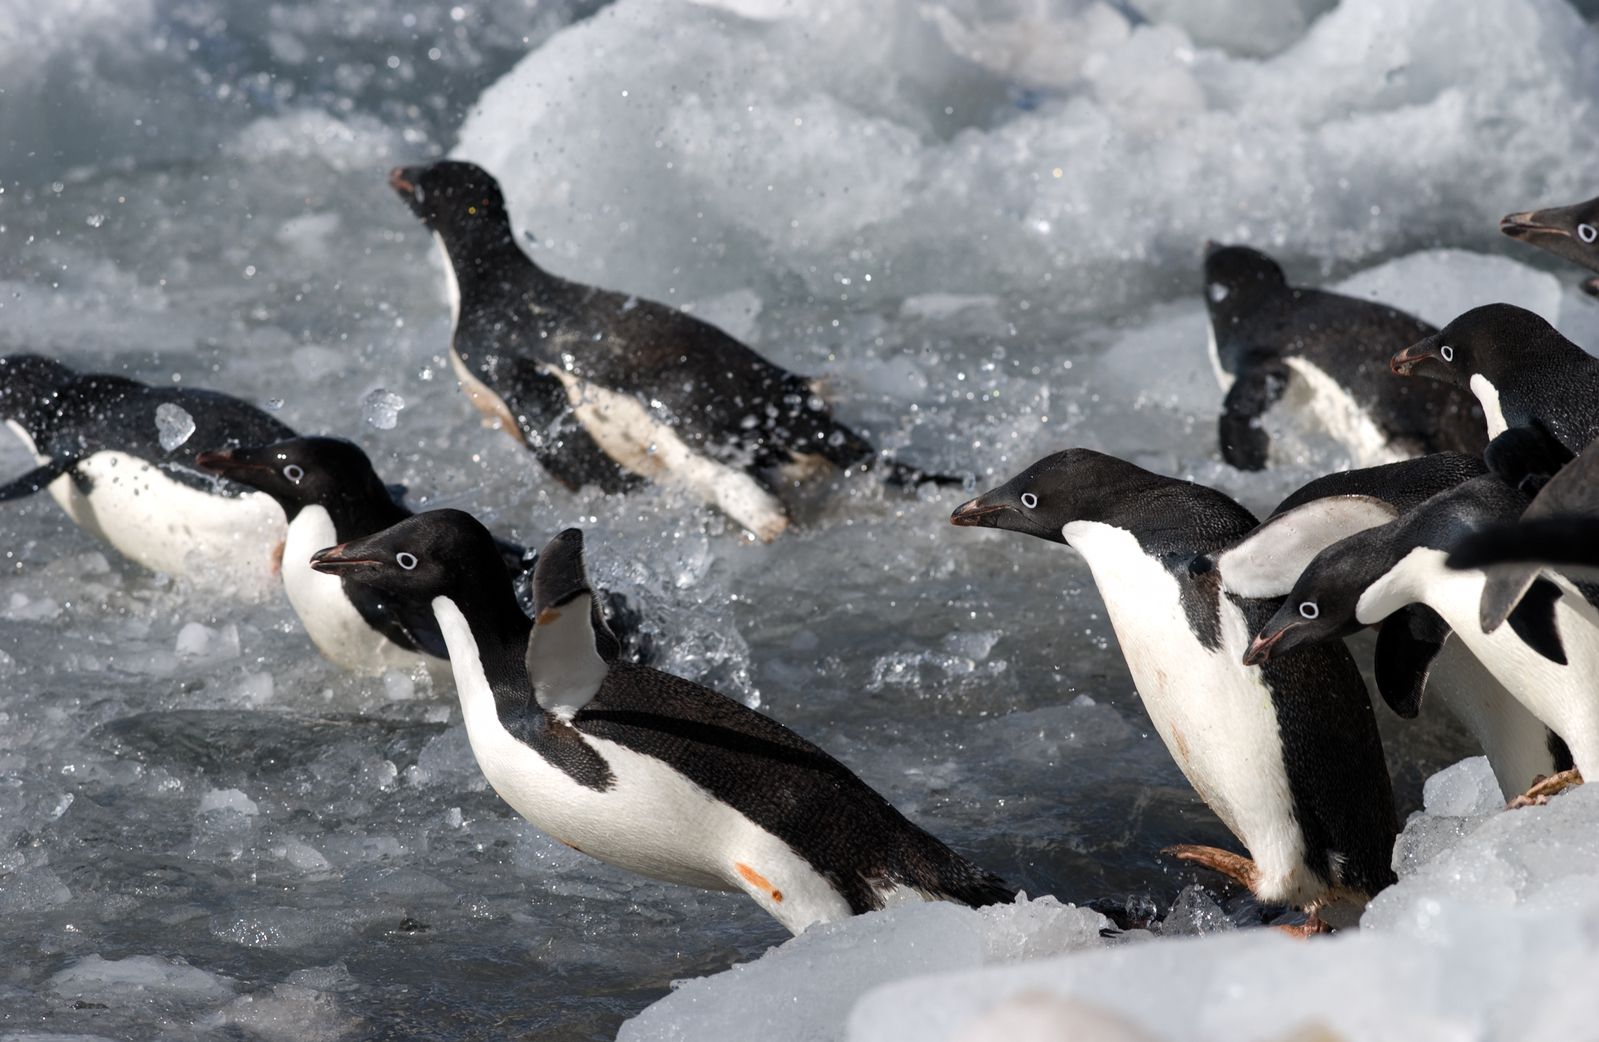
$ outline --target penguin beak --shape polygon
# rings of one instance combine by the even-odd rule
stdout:
[[[411,170],[405,167],[396,167],[391,170],[388,179],[388,183],[394,190],[403,195],[410,196],[414,192],[415,186]]]
[[[1290,623],[1268,635],[1265,630],[1253,640],[1243,659],[1244,666],[1256,666],[1264,664],[1275,654],[1289,650],[1297,641],[1291,640],[1279,650],[1278,646],[1297,624]]]
[[[988,502],[986,495],[977,497],[960,505],[952,512],[950,520],[953,525],[961,527],[999,527],[1000,516],[1011,509],[1007,504]]]
[[[235,477],[243,472],[256,471],[272,471],[271,467],[239,458],[235,450],[201,452],[195,457],[196,467],[227,477]]]
[[[1561,225],[1551,222],[1551,216],[1559,211],[1543,210],[1513,213],[1501,218],[1500,229],[1503,234],[1518,239],[1529,239],[1542,236],[1570,237],[1570,231]]]
[[[1395,375],[1410,376],[1419,364],[1427,360],[1441,360],[1436,337],[1429,337],[1398,352],[1390,359],[1390,368]]]
[[[337,575],[357,573],[381,566],[384,562],[360,556],[360,549],[346,543],[317,551],[311,558],[310,562],[313,569],[320,572]]]

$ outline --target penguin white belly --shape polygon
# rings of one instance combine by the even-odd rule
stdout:
[[[1538,777],[1552,775],[1558,769],[1548,743],[1549,729],[1491,674],[1457,635],[1451,634],[1432,666],[1427,687],[1467,729],[1486,754],[1500,788],[1507,800],[1525,792]]]
[[[48,492],[73,522],[145,568],[177,576],[201,576],[210,585],[226,585],[239,595],[262,596],[275,585],[278,563],[286,533],[282,508],[265,493],[250,491],[238,496],[215,495],[181,483],[144,459],[117,451],[101,451],[81,460],[73,470],[87,482],[89,491],[85,493],[69,471],[48,484]],[[42,465],[49,458],[39,454],[29,434],[13,421],[6,421]]]
[[[436,662],[429,657],[400,647],[370,626],[346,597],[340,577],[311,569],[309,561],[315,552],[338,543],[335,527],[325,508],[313,505],[302,509],[288,527],[283,558],[282,576],[287,597],[312,641],[326,658],[345,669],[367,675],[379,675],[391,668],[407,669]]]
[[[785,530],[789,522],[781,502],[747,473],[693,451],[670,426],[655,418],[639,399],[589,383],[559,367],[545,366],[545,370],[561,380],[575,415],[602,450],[623,468],[669,487],[680,488],[719,509],[763,541],[771,541]]]
[[[1367,467],[1390,463],[1410,458],[1410,453],[1396,450],[1368,414],[1340,383],[1320,368],[1302,357],[1286,357],[1284,361],[1296,378],[1288,390],[1293,406],[1304,408],[1333,439],[1349,449],[1356,467]]]
[[[1224,368],[1221,362],[1219,354],[1219,346],[1215,331],[1214,325],[1207,321],[1208,346],[1208,355],[1218,382],[1224,394],[1230,390],[1235,381],[1235,377]]]
[[[602,757],[615,779],[604,792],[581,784],[506,731],[496,712],[493,693],[481,667],[477,644],[463,615],[450,599],[440,597],[432,603],[448,646],[470,743],[483,774],[501,798],[532,824],[556,839],[595,858],[651,878],[703,888],[745,892],[794,933],[814,923],[849,917],[849,905],[834,887],[789,846],[664,763],[607,740],[582,734],[581,740]]]
[[[1536,717],[1566,741],[1578,769],[1586,776],[1599,777],[1599,650],[1599,615],[1564,578],[1551,578],[1563,591],[1555,606],[1555,623],[1568,662],[1564,665],[1552,661],[1527,645],[1507,623],[1486,634],[1479,621],[1479,606],[1486,577],[1480,570],[1452,571],[1445,566],[1446,552],[1423,547],[1412,551],[1364,593],[1357,604],[1357,617],[1362,623],[1380,619],[1405,604],[1421,601],[1437,612],[1497,680]]]
[[[1214,652],[1201,644],[1188,623],[1177,581],[1158,560],[1144,553],[1132,533],[1103,523],[1078,521],[1064,527],[1065,538],[1087,560],[1150,720],[1185,776],[1203,800],[1248,849],[1259,871],[1259,897],[1286,903],[1306,903],[1326,888],[1309,870],[1284,763],[1282,739],[1271,693],[1261,679],[1261,672],[1241,664],[1251,636],[1243,616],[1229,600],[1220,597],[1221,646]]]

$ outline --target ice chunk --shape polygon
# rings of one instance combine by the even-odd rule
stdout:
[[[1032,958],[1098,945],[1105,920],[1098,914],[1047,898],[975,910],[944,903],[912,903],[812,928],[753,962],[683,985],[622,1028],[618,1042],[723,1038],[759,1038],[766,1042],[784,1042],[836,1037],[855,998],[877,985],[903,978]]]
[[[259,813],[258,805],[239,789],[212,789],[203,794],[200,800],[198,809],[201,814],[219,811],[230,811],[247,816],[253,816]]]
[[[1490,814],[1503,809],[1504,799],[1486,757],[1479,756],[1465,759],[1429,777],[1424,785],[1423,797],[1426,814],[1433,816],[1464,817]]]
[[[91,953],[50,977],[50,987],[59,994],[71,997],[113,997],[126,1001],[142,993],[194,1000],[220,1000],[233,994],[232,983],[226,978],[212,974],[179,960],[142,955],[110,960]]]
[[[232,623],[225,624],[221,629],[216,629],[199,622],[188,622],[180,629],[174,649],[180,660],[195,661],[219,661],[236,657],[241,653],[237,626]]]
[[[397,426],[399,412],[406,405],[404,397],[392,392],[379,388],[372,391],[362,400],[364,420],[373,427],[380,430],[392,430]]]
[[[1235,930],[1235,925],[1213,898],[1201,885],[1191,885],[1185,887],[1160,925],[1161,932],[1168,936],[1200,935]]]
[[[196,429],[195,418],[180,406],[173,403],[163,403],[158,405],[155,414],[155,421],[161,446],[164,452],[170,453],[188,441]]]
[[[1340,293],[1391,304],[1440,327],[1471,308],[1487,302],[1508,302],[1533,311],[1552,323],[1559,322],[1564,287],[1555,275],[1505,257],[1453,249],[1420,251],[1364,270],[1328,287]]]

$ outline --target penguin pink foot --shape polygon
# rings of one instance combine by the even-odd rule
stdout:
[[[1532,806],[1540,806],[1546,804],[1551,797],[1584,782],[1580,772],[1573,768],[1539,779],[1524,793],[1508,802],[1505,809],[1509,810]]]

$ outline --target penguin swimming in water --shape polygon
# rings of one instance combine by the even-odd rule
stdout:
[[[540,555],[533,579],[535,618],[532,630],[504,583],[483,581],[501,568],[494,541],[478,522],[457,510],[421,513],[379,534],[321,551],[313,558],[316,569],[372,585],[386,595],[431,606],[447,642],[470,744],[487,780],[512,808],[546,833],[597,859],[649,877],[714,890],[744,892],[791,931],[869,911],[901,898],[942,899],[977,906],[1012,901],[1016,891],[915,826],[838,761],[775,721],[723,695],[678,677],[618,660],[618,650],[584,574],[582,533],[572,528],[555,537]]]
[[[1088,563],[1150,720],[1195,791],[1249,851],[1249,858],[1205,847],[1173,847],[1177,855],[1225,872],[1267,902],[1304,908],[1311,913],[1310,928],[1353,921],[1347,913],[1395,880],[1390,861],[1397,829],[1390,782],[1369,696],[1354,660],[1342,645],[1319,646],[1275,662],[1270,673],[1248,670],[1240,662],[1249,639],[1277,604],[1226,594],[1213,555],[1257,527],[1254,516],[1231,499],[1208,487],[1154,474],[1125,461],[1085,449],[1073,449],[1041,459],[1012,480],[958,507],[950,519],[957,525],[1001,528],[1072,546]]]
[[[199,454],[197,466],[272,496],[288,519],[282,569],[285,592],[306,630],[323,655],[346,670],[376,676],[391,668],[438,667],[449,659],[446,645],[430,606],[385,596],[368,584],[314,570],[309,560],[317,550],[382,531],[414,515],[378,476],[365,452],[352,442],[331,437],[303,437],[267,444]],[[648,655],[648,647],[640,647],[636,615],[622,597],[610,596],[606,603],[614,619],[619,613],[630,624],[621,628],[630,661]],[[508,583],[524,583],[534,557],[515,544],[497,539]]]
[[[1599,436],[1599,360],[1573,343],[1537,314],[1514,305],[1499,303],[1477,307],[1457,317],[1441,330],[1394,354],[1389,365],[1400,376],[1416,375],[1469,390],[1481,404],[1490,438],[1497,440],[1508,430],[1528,428],[1547,435],[1562,446],[1568,459]]]
[[[469,162],[446,161],[393,170],[389,182],[436,237],[446,256],[454,323],[450,358],[456,374],[478,408],[527,445],[550,473],[573,489],[590,483],[608,491],[623,491],[646,479],[681,489],[715,507],[764,542],[777,537],[790,521],[777,489],[828,467],[872,466],[878,461],[870,443],[834,419],[812,381],[776,366],[723,331],[674,307],[561,279],[535,264],[516,243],[499,184],[485,170]],[[960,484],[963,479],[928,474],[885,460],[890,482]]]
[[[1500,228],[1503,234],[1539,247],[1590,270],[1599,272],[1599,197],[1569,206],[1513,213],[1502,218]],[[1590,277],[1581,283],[1582,290],[1591,295],[1599,295],[1599,277]]]
[[[1492,633],[1510,615],[1543,569],[1553,570],[1573,581],[1590,601],[1596,600],[1591,584],[1599,582],[1599,441],[1595,441],[1547,482],[1516,522],[1488,528],[1465,538],[1450,554],[1447,563],[1453,569],[1483,569],[1488,575],[1480,607],[1480,622],[1484,630]]]
[[[242,594],[262,595],[273,585],[286,529],[282,512],[269,496],[192,468],[194,444],[225,446],[273,441],[295,436],[290,428],[249,403],[214,391],[174,387],[153,387],[116,374],[80,374],[56,361],[23,353],[0,358],[0,414],[38,462],[36,468],[0,487],[0,501],[18,499],[46,489],[73,522],[143,567],[168,574],[201,576],[210,582],[224,580]]]
[[[1479,454],[1485,443],[1480,415],[1465,395],[1446,388],[1408,385],[1384,371],[1384,359],[1397,349],[1437,331],[1432,326],[1395,308],[1322,290],[1290,286],[1281,267],[1265,253],[1243,246],[1210,244],[1204,262],[1211,359],[1226,397],[1218,427],[1221,453],[1226,462],[1239,469],[1260,470],[1266,465],[1269,438],[1260,420],[1283,397],[1314,415],[1326,432],[1348,449],[1358,466],[1369,466],[1440,450]]]
[[[1594,677],[1599,676],[1599,611],[1559,576],[1537,582],[1503,628],[1488,634],[1479,623],[1479,605],[1486,578],[1482,572],[1450,570],[1444,563],[1450,551],[1473,531],[1520,516],[1526,499],[1492,475],[1472,479],[1431,498],[1396,521],[1349,536],[1318,554],[1296,581],[1277,613],[1258,632],[1245,661],[1267,664],[1283,651],[1342,636],[1362,626],[1379,623],[1404,607],[1420,603],[1435,611],[1492,675],[1536,717],[1563,740],[1577,769],[1599,770],[1599,698],[1594,697]]]
[[[1417,603],[1395,612],[1379,624],[1374,669],[1378,691],[1395,714],[1408,720],[1419,714],[1425,693],[1442,702],[1470,733],[1487,756],[1507,801],[1523,793],[1538,780],[1571,767],[1570,755],[1563,742],[1496,679],[1432,609]],[[1286,596],[1317,554],[1344,538],[1391,522],[1435,495],[1488,473],[1480,458],[1442,452],[1376,467],[1333,474],[1312,481],[1285,499],[1261,526],[1216,556],[1225,592],[1272,599]]]

